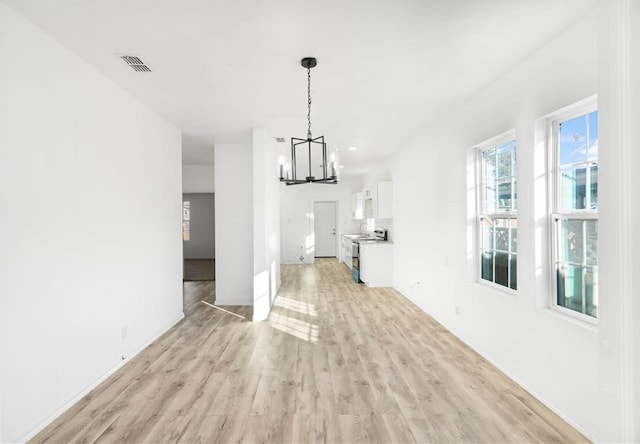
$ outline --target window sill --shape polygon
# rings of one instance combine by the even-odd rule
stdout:
[[[488,281],[481,279],[476,280],[476,282],[479,285],[483,287],[513,296],[517,296],[518,295],[517,291],[507,287]]]
[[[598,319],[567,309],[555,306],[549,306],[544,309],[553,316],[581,327],[586,328],[594,332],[598,332]]]

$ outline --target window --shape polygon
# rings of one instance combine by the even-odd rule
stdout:
[[[595,100],[571,113],[561,115],[551,122],[551,139],[554,179],[551,220],[552,246],[552,257],[554,289],[552,306],[579,316],[596,319],[598,307],[598,115]]]
[[[516,151],[515,132],[511,131],[506,134],[485,143],[478,147],[479,180],[478,207],[479,234],[480,279],[515,290],[517,289],[517,212]]]
[[[190,201],[183,201],[183,213],[182,220],[183,236],[183,240],[186,241],[190,240]]]

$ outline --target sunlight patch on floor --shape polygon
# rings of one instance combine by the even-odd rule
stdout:
[[[318,343],[319,337],[319,327],[315,324],[310,323],[302,320],[293,318],[274,312],[272,312],[269,318],[269,326],[282,332],[311,343]]]
[[[305,314],[315,317],[317,316],[317,312],[315,304],[311,304],[281,296],[279,296],[274,303],[275,306]]]

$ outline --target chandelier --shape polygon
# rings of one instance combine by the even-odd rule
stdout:
[[[301,65],[307,69],[308,90],[308,112],[307,116],[308,124],[307,137],[304,139],[291,137],[291,177],[289,177],[289,168],[281,160],[280,167],[280,175],[279,180],[289,185],[308,183],[322,183],[337,184],[336,165],[335,158],[327,159],[327,148],[324,140],[324,136],[313,138],[311,131],[311,69],[317,65],[317,58],[308,57],[301,59]],[[301,163],[306,163],[308,167],[305,178],[298,178],[298,172],[305,174],[303,166],[301,172],[298,168],[298,161],[301,157]],[[317,165],[318,160],[322,162],[318,167],[312,168],[312,165]]]

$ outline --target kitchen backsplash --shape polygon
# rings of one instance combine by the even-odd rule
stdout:
[[[375,228],[378,229],[386,229],[387,231],[387,236],[389,241],[393,241],[393,220],[389,219],[376,219],[375,222]]]

